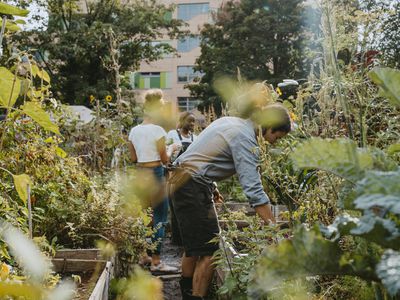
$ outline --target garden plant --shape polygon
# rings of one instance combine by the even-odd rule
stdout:
[[[220,282],[213,297],[224,299],[364,299],[391,300],[400,299],[400,136],[399,3],[374,0],[322,0],[309,7],[302,1],[228,1],[213,16],[215,21],[205,26],[201,34],[201,53],[194,68],[205,76],[187,86],[199,100],[209,123],[221,115],[249,118],[259,107],[280,101],[290,112],[294,130],[285,138],[272,146],[259,137],[261,159],[259,171],[266,191],[273,205],[283,205],[287,209],[279,212],[277,224],[265,224],[251,213],[237,177],[218,184],[226,202],[240,202],[245,209],[232,211],[223,203],[218,216],[222,230],[218,237],[220,248],[214,256]],[[151,0],[124,5],[118,1],[103,0],[86,4],[87,14],[81,14],[78,1],[48,1],[51,14],[48,30],[33,32],[22,30],[29,11],[24,9],[30,1],[0,2],[0,299],[74,299],[81,277],[55,273],[49,262],[59,249],[99,248],[103,255],[115,261],[117,279],[112,282],[109,296],[116,299],[163,299],[162,282],[138,266],[140,258],[156,246],[150,242],[152,234],[150,200],[155,194],[155,183],[130,165],[127,144],[128,130],[139,122],[143,112],[130,82],[130,71],[135,71],[143,61],[150,62],[176,52],[169,43],[152,43],[165,37],[176,39],[187,34],[183,21],[170,17],[175,8]],[[299,79],[298,91],[284,101],[276,84],[289,77]],[[87,104],[93,111],[93,119],[85,124],[74,116],[67,104]],[[166,105],[158,120],[167,130],[175,126],[171,106]]]

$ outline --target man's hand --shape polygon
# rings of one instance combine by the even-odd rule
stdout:
[[[217,188],[216,187],[213,193],[213,197],[214,203],[223,203],[224,201],[224,200],[223,196],[222,196]]]
[[[256,212],[262,219],[266,224],[276,224],[276,221],[271,209],[271,205],[267,204],[263,204],[265,205],[260,205],[255,207],[255,210]]]

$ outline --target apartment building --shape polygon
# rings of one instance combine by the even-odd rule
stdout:
[[[166,40],[154,41],[154,43],[168,43],[178,50],[178,56],[169,55],[149,64],[143,62],[137,72],[132,73],[131,78],[131,84],[135,90],[142,94],[148,89],[153,88],[159,88],[163,90],[166,99],[176,104],[180,110],[185,111],[194,109],[198,105],[198,100],[191,97],[189,90],[184,88],[185,85],[191,82],[197,77],[202,75],[193,70],[196,58],[200,55],[200,39],[199,34],[203,24],[212,22],[212,12],[217,10],[220,6],[223,0],[159,0],[161,3],[168,4],[174,3],[177,7],[171,17],[184,20],[188,24],[188,28],[194,36],[189,36],[181,40]]]

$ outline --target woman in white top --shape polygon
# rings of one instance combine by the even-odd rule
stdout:
[[[128,148],[129,146],[132,161],[137,163],[137,167],[144,172],[151,172],[160,184],[160,188],[163,192],[161,199],[151,199],[153,211],[153,225],[156,230],[153,240],[154,243],[165,238],[165,226],[168,216],[168,201],[165,195],[165,171],[163,165],[168,164],[168,157],[166,149],[166,133],[163,128],[153,123],[154,116],[159,112],[163,104],[162,99],[162,90],[150,90],[145,94],[144,113],[144,118],[142,123],[136,126],[130,130]],[[156,272],[176,272],[177,268],[172,267],[162,263],[160,258],[161,246],[159,242],[156,250],[152,253],[151,262],[151,271]]]

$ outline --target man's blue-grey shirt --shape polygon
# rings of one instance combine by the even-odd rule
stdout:
[[[219,181],[229,177],[237,173],[245,194],[252,206],[256,206],[271,203],[263,188],[258,170],[259,160],[259,150],[253,122],[251,120],[247,120],[236,117],[224,117],[215,121],[207,127],[178,159],[173,163],[186,169],[197,179],[206,182],[210,180],[215,181]]]

